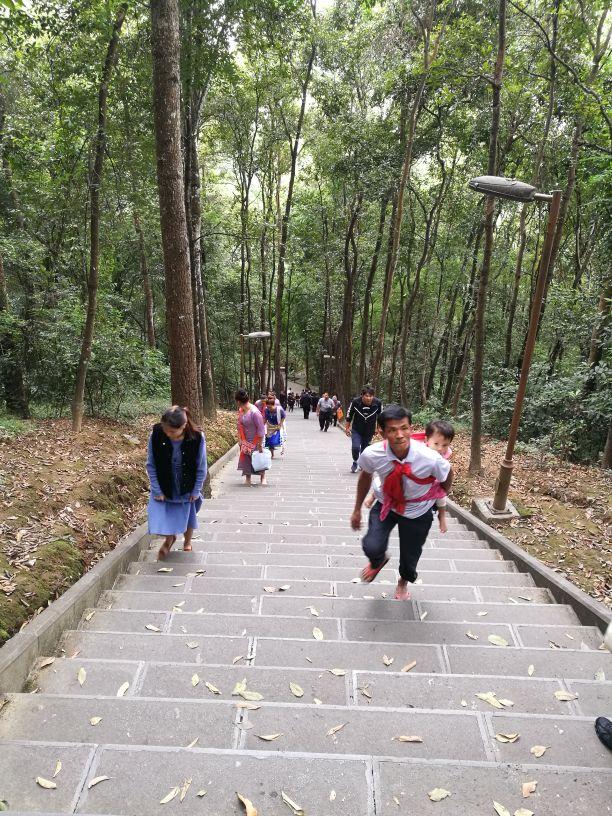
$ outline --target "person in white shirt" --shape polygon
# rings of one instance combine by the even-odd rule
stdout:
[[[379,415],[379,426],[384,440],[370,446],[361,453],[358,462],[361,472],[358,480],[355,506],[351,519],[351,527],[355,530],[361,529],[362,515],[361,507],[368,494],[375,472],[381,480],[374,487],[376,502],[370,512],[367,532],[362,541],[362,547],[370,562],[361,572],[362,582],[372,582],[389,560],[387,548],[391,531],[398,524],[400,544],[399,579],[394,598],[407,601],[411,597],[407,586],[418,578],[417,567],[433,518],[433,509],[436,499],[427,497],[435,481],[447,492],[451,487],[453,475],[450,463],[434,450],[422,443],[410,439],[411,427],[411,413],[400,405],[390,405]]]

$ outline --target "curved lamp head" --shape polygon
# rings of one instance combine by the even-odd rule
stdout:
[[[245,335],[247,339],[263,339],[271,337],[271,333],[267,331],[255,331]]]
[[[502,198],[518,201],[527,202],[532,201],[536,198],[537,190],[534,186],[518,180],[495,176],[482,176],[469,180],[469,186],[477,192]]]

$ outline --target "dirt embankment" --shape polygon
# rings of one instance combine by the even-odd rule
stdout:
[[[87,420],[81,435],[73,435],[68,420],[49,420],[35,423],[33,430],[17,438],[0,440],[0,644],[64,591],[97,561],[113,548],[121,537],[143,520],[148,493],[148,482],[144,468],[148,433],[154,418],[145,416],[135,424],[128,425],[107,420]],[[205,428],[209,464],[215,461],[235,443],[235,416],[228,412],[219,412],[217,422]]]
[[[571,464],[550,455],[544,449],[537,453],[519,453],[514,458],[514,468],[509,497],[522,517],[507,524],[494,525],[505,535],[596,599],[612,607],[612,474],[597,467]],[[462,506],[469,510],[473,498],[493,496],[500,463],[504,459],[505,443],[490,439],[483,440],[483,476],[475,477],[468,474],[470,436],[459,432],[453,445],[453,461],[456,474],[452,497]]]

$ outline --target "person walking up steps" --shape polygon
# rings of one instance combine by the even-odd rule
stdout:
[[[351,437],[353,462],[351,468],[352,473],[357,472],[359,455],[369,446],[376,430],[377,420],[382,410],[382,403],[375,395],[374,389],[366,386],[361,391],[361,396],[352,400],[348,409],[345,426],[345,433]]]
[[[238,389],[235,394],[235,400],[238,406],[238,430],[240,450],[240,454],[237,468],[246,478],[245,484],[251,487],[251,478],[254,472],[252,466],[251,457],[254,450],[263,451],[263,445],[265,434],[265,425],[261,412],[250,402],[248,392],[243,389]],[[266,470],[260,474],[262,485],[267,485]]]
[[[163,535],[165,539],[158,553],[158,560],[165,560],[179,533],[184,535],[183,551],[188,552],[192,550],[191,541],[194,529],[198,527],[197,515],[202,503],[201,491],[207,472],[206,443],[201,429],[192,422],[188,409],[174,405],[165,411],[160,422],[153,427],[148,443],[147,471],[150,483],[150,497],[148,507],[148,519],[149,533],[153,535]]]
[[[304,419],[307,420],[309,419],[309,415],[311,408],[311,402],[312,402],[310,393],[307,391],[303,391],[300,398],[300,405],[303,411]]]
[[[420,442],[410,440],[412,414],[399,405],[389,405],[378,417],[383,439],[367,448],[358,458],[362,471],[358,479],[355,506],[350,522],[353,530],[361,529],[362,505],[371,487],[374,473],[380,477],[380,482],[375,486],[376,502],[369,513],[368,530],[362,541],[362,547],[370,562],[362,569],[361,578],[365,583],[373,581],[389,560],[387,549],[390,533],[397,524],[399,529],[400,557],[399,570],[400,576],[394,597],[399,600],[410,600],[407,584],[416,582],[418,562],[433,519],[433,507],[435,499],[417,501],[426,495],[436,480],[447,493],[452,483],[453,473],[450,463],[437,452]]]
[[[316,410],[319,420],[320,430],[326,432],[327,432],[332,420],[332,415],[334,406],[333,401],[329,396],[329,392],[324,392],[322,396],[318,401]]]

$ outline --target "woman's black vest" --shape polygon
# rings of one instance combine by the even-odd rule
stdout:
[[[163,494],[168,498],[178,498],[173,495],[172,460],[172,442],[163,431],[160,422],[153,427],[152,436],[152,452],[158,481]],[[202,441],[202,435],[198,432],[194,438],[182,440],[181,451],[182,458],[180,484],[181,490],[180,495],[191,493],[195,484],[197,468],[198,455]]]

